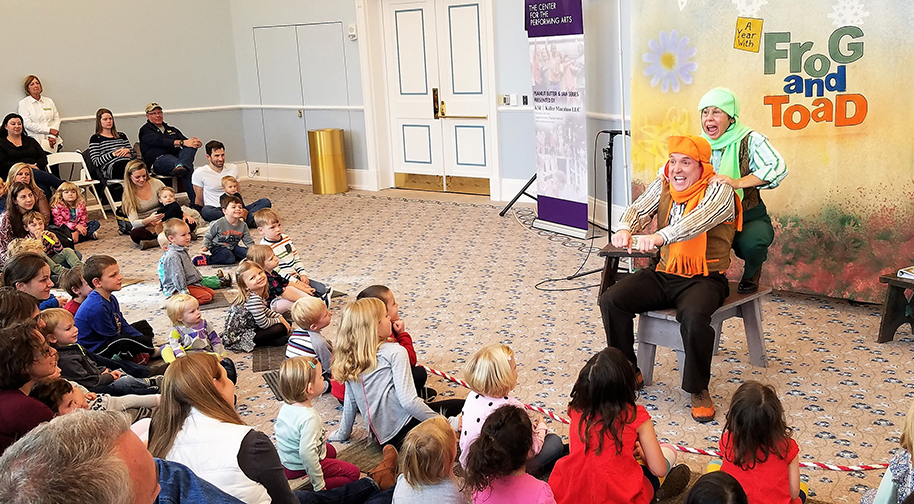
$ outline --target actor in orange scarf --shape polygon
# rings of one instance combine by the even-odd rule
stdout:
[[[724,184],[708,184],[715,173],[710,161],[711,147],[706,139],[696,136],[675,136],[668,139],[670,157],[664,171],[624,213],[611,242],[614,246],[645,251],[661,250],[656,269],[644,269],[625,277],[601,295],[600,304],[608,345],[620,349],[636,367],[637,360],[634,349],[634,314],[652,310],[676,308],[685,352],[682,387],[691,394],[692,417],[701,422],[712,421],[715,411],[708,389],[715,334],[710,325],[711,316],[729,295],[729,285],[725,275],[730,263],[730,248],[741,218],[739,200],[731,187]],[[632,233],[641,231],[656,215],[658,230],[654,233],[633,237]],[[639,383],[643,384],[638,370]]]

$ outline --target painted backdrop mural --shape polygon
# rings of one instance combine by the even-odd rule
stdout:
[[[632,3],[633,34],[632,115],[634,190],[638,195],[666,160],[666,138],[671,135],[700,133],[699,98],[716,85],[731,88],[741,100],[741,122],[766,135],[785,158],[790,174],[777,189],[761,191],[777,233],[762,275],[762,283],[777,288],[880,303],[885,292],[877,277],[914,263],[914,88],[914,3],[867,0],[808,0],[801,3],[758,0],[647,0]]]

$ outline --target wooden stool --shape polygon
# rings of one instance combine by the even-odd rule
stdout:
[[[914,333],[914,317],[908,316],[906,312],[908,307],[914,308],[914,295],[909,301],[905,296],[905,289],[914,289],[914,281],[902,278],[895,275],[884,275],[879,278],[880,283],[889,284],[883,307],[883,315],[880,325],[877,342],[882,343],[892,341],[898,328],[905,323],[909,323]]]
[[[725,300],[723,306],[714,312],[711,319],[711,326],[715,333],[714,353],[717,354],[723,321],[733,317],[743,318],[751,364],[767,368],[767,359],[762,327],[761,297],[771,292],[772,288],[761,286],[757,292],[749,294],[738,294],[736,282],[730,282],[730,294]],[[668,347],[676,352],[681,377],[684,366],[684,349],[675,309],[665,309],[639,314],[638,330],[637,335],[638,340],[637,361],[646,385],[651,385],[655,358],[656,346]]]

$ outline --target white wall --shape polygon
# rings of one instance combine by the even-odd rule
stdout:
[[[0,2],[0,17],[3,21],[0,42],[5,49],[0,57],[0,111],[14,111],[23,96],[22,79],[29,74],[39,75],[46,95],[54,99],[64,120],[61,131],[68,150],[86,147],[94,128],[94,114],[99,107],[106,107],[118,114],[142,112],[147,101],[156,101],[164,107],[167,122],[172,123],[189,136],[197,136],[204,140],[218,138],[232,145],[231,159],[245,159],[234,48],[229,8],[225,0],[195,0],[191,2],[176,0],[93,0],[89,3],[66,0],[47,0],[40,2]],[[146,118],[141,115],[117,120],[118,126],[135,143],[138,128]],[[235,107],[231,110],[170,115],[169,109],[220,107]],[[65,120],[83,116],[91,119]]]

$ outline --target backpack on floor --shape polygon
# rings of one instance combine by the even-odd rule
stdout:
[[[256,323],[252,314],[245,309],[243,305],[233,305],[227,312],[225,322],[225,328],[221,335],[223,343],[225,347],[234,351],[251,352],[254,348],[254,340]]]
[[[115,217],[118,227],[118,233],[121,235],[129,235],[133,228],[133,225],[124,212],[122,206],[119,206],[115,212]]]

